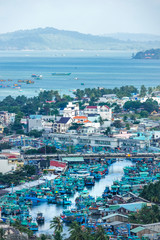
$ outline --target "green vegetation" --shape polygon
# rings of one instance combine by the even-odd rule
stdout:
[[[13,173],[4,174],[0,173],[0,184],[7,185],[11,186],[12,183],[15,185],[21,184],[19,183],[23,180],[26,180],[27,182],[28,178],[29,177],[30,177],[36,173],[36,170],[34,166],[29,165],[25,165],[22,169],[14,171]]]
[[[110,238],[106,235],[105,230],[105,229],[100,226],[95,230],[92,230],[88,228],[82,229],[81,225],[76,222],[73,222],[69,227],[69,236],[68,238],[64,238],[64,236],[62,236],[63,228],[63,224],[60,219],[59,217],[54,217],[52,221],[51,220],[50,228],[54,228],[54,240],[63,240],[61,239],[68,240],[103,240],[107,240]]]
[[[151,50],[147,50],[142,52],[143,51],[136,53],[136,55],[132,57],[135,59],[160,59],[160,49],[149,49]]]
[[[142,224],[148,224],[155,223],[160,221],[160,211],[158,206],[156,205],[152,205],[151,207],[143,206],[141,210],[137,212],[130,215],[129,218],[129,222],[133,223]]]
[[[1,143],[0,146],[0,151],[2,151],[4,149],[11,149],[11,145],[7,142],[3,142],[5,143]]]
[[[144,187],[140,195],[142,197],[148,200],[156,203],[160,203],[160,181],[157,182],[153,184],[154,183],[151,183],[145,186]]]
[[[25,154],[46,154],[44,153],[49,154],[56,153],[57,151],[55,147],[54,146],[50,146],[46,145],[45,147],[42,147],[38,149],[30,149],[25,152]]]
[[[40,138],[42,135],[43,131],[42,131],[33,130],[31,131],[26,135],[31,136],[32,136],[36,138]]]
[[[131,97],[133,93],[138,93],[138,89],[133,86],[123,86],[119,88],[115,87],[114,89],[98,88],[96,88],[90,89],[92,88],[87,88],[83,90],[77,89],[75,93],[74,91],[75,96],[80,100],[85,96],[90,98],[91,100],[91,102],[97,100],[98,100],[99,97],[101,97],[106,94],[116,94],[116,96],[120,98],[125,97]]]
[[[14,227],[18,229],[21,233],[25,233],[28,234],[29,237],[32,237],[33,235],[33,231],[30,230],[26,227],[22,226],[18,220],[16,222],[12,224],[13,226]]]
[[[147,41],[137,41],[132,40],[128,41],[120,40],[116,38],[109,36],[96,36],[89,34],[83,34],[78,32],[72,31],[59,30],[54,28],[46,27],[48,28],[40,28],[29,30],[22,30],[4,34],[0,34],[0,50],[24,50],[28,49],[35,50],[63,50],[70,49],[74,50],[79,49],[88,49],[93,50],[97,49],[104,50],[126,50],[141,49],[158,48],[160,44],[159,39],[155,41],[149,41],[150,37]]]
[[[127,110],[136,110],[141,109],[139,110],[145,111],[149,114],[153,112],[154,111],[158,112],[159,109],[158,102],[151,99],[147,99],[146,101],[142,103],[139,101],[128,101],[124,104],[123,108]]]

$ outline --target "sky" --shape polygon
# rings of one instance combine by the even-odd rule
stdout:
[[[16,30],[51,27],[59,29],[69,30],[98,35],[121,32],[128,33],[148,33],[160,35],[160,29],[159,25],[160,21],[160,0],[0,0],[0,33],[12,32]]]

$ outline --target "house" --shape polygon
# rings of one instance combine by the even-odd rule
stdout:
[[[103,119],[111,120],[112,118],[112,112],[111,108],[110,108],[106,105],[102,105],[104,106],[86,106],[86,108],[84,110],[84,115],[88,116],[90,114],[97,114]]]
[[[128,222],[128,216],[116,213],[112,214],[111,214],[104,217],[102,217],[102,220],[109,223],[110,222],[118,221],[123,222]]]
[[[2,124],[0,124],[0,134],[3,134],[4,128]]]
[[[77,103],[73,104],[75,103],[69,102],[67,106],[63,109],[63,117],[68,117],[72,118],[79,115],[79,104]]]
[[[144,227],[142,226],[138,226],[140,227],[137,227],[131,230],[131,234],[134,236],[136,236],[140,238],[143,238],[141,237],[145,234],[154,234],[159,233],[155,231]]]
[[[15,119],[15,115],[17,114],[13,113],[10,113],[7,111],[0,111],[0,123],[5,124],[3,125],[7,126],[12,123],[14,123]]]
[[[69,117],[61,117],[59,121],[55,122],[53,125],[53,132],[60,133],[66,133],[66,132],[71,125],[72,121],[73,120]]]
[[[142,198],[131,192],[129,192],[123,195],[123,199],[128,203],[131,203],[141,201],[149,203],[149,201],[143,198]]]
[[[84,124],[90,122],[92,121],[89,121],[87,117],[85,116],[76,116],[74,117],[73,118],[73,122],[75,123]]]
[[[32,118],[34,119],[27,119],[27,132],[29,132],[33,130],[42,131],[43,129],[42,121],[41,118],[34,118],[36,119]]]

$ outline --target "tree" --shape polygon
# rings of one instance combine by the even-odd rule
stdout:
[[[120,120],[115,120],[112,125],[113,126],[116,128],[121,128],[122,126],[122,124]]]
[[[123,118],[124,123],[128,118],[127,115],[124,115]]]
[[[31,165],[24,165],[24,170],[26,171],[27,175],[32,176],[30,175],[35,175],[36,171],[36,170],[35,166]]]
[[[140,95],[141,97],[145,97],[147,92],[147,90],[145,86],[143,85],[142,84],[140,91]]]
[[[148,87],[148,94],[150,95],[153,91],[152,87]]]
[[[54,217],[52,221],[50,223],[50,229],[54,228],[54,232],[60,232],[60,234],[63,230],[63,224],[60,218],[61,217]]]
[[[106,236],[104,228],[102,226],[98,226],[98,228],[95,234],[95,239],[98,240],[108,240],[109,238],[110,237]]]
[[[70,227],[69,230],[70,235],[69,240],[85,240],[84,233],[82,230],[81,225],[80,226],[77,222],[73,222]]]
[[[108,126],[104,133],[104,135],[105,135],[109,136],[107,135],[111,134],[111,128],[109,127]]]
[[[126,123],[126,129],[129,130],[130,130],[130,126],[129,123]]]

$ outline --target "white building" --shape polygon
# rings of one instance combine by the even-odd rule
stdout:
[[[0,111],[0,123],[1,123],[7,126],[12,123],[14,123],[15,119],[15,113],[10,113],[7,111]]]
[[[72,118],[68,117],[61,117],[61,119],[53,124],[53,132],[62,133],[66,133],[66,132],[71,125],[72,121]]]
[[[112,112],[111,108],[110,108],[106,105],[102,105],[104,106],[87,106],[84,110],[84,115],[96,114],[100,115],[102,119],[104,119],[111,120],[112,118]]]
[[[72,118],[78,115],[79,115],[79,104],[78,103],[74,104],[71,102],[70,101],[66,107],[65,109],[64,107],[63,113],[63,117],[68,117]]]

